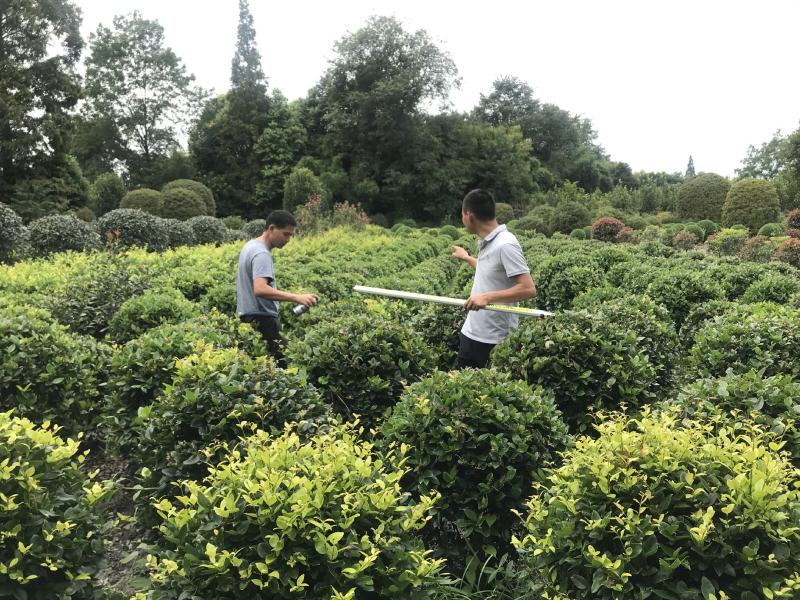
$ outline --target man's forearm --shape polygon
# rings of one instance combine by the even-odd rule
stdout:
[[[487,292],[486,295],[489,299],[489,303],[497,303],[516,302],[534,298],[537,292],[535,285],[531,286],[523,284],[517,284],[508,289],[491,292]]]
[[[477,258],[472,256],[468,256],[462,259],[462,260],[468,264],[474,269],[476,269],[477,265]]]
[[[291,302],[296,301],[296,294],[275,289],[271,287],[267,290],[255,292],[255,296],[269,300]]]

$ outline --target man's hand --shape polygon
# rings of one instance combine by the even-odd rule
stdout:
[[[466,260],[471,257],[468,252],[463,248],[459,246],[453,246],[453,250],[452,257],[453,257],[459,260]]]
[[[464,306],[465,310],[479,310],[484,308],[491,303],[490,293],[484,293],[482,294],[477,294],[469,297],[466,302]]]
[[[296,294],[294,300],[295,302],[304,306],[308,308],[315,305],[318,301],[318,297],[314,294]]]

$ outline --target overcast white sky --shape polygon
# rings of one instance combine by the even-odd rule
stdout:
[[[456,109],[469,111],[499,75],[514,75],[530,83],[539,99],[592,119],[602,144],[614,160],[626,161],[636,170],[683,171],[691,153],[697,169],[731,176],[750,145],[767,141],[775,130],[792,131],[800,124],[800,86],[797,26],[800,21],[800,2],[789,0],[728,1],[704,0],[640,0],[462,1],[410,0],[282,1],[250,0],[263,66],[272,87],[278,87],[290,100],[304,95],[325,70],[334,42],[347,32],[359,28],[370,15],[394,15],[409,29],[425,28],[455,60],[463,86],[450,97]],[[136,11],[163,24],[167,41],[203,86],[221,92],[227,89],[238,18],[238,0],[74,0],[83,9],[85,39],[101,22],[110,25],[113,15]]]

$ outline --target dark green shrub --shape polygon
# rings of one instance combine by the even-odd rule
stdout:
[[[739,254],[747,241],[749,237],[748,232],[745,230],[730,228],[726,228],[709,237],[706,244],[711,250],[721,256],[733,256]]]
[[[89,428],[102,396],[102,387],[109,358],[108,350],[88,338],[71,334],[44,310],[22,306],[8,306],[3,308],[0,318],[0,410],[16,409],[18,416],[30,418],[40,423],[49,420],[64,426],[69,432],[77,432]]]
[[[28,230],[23,224],[21,218],[7,205],[0,202],[0,263],[7,262],[11,262],[25,257],[30,251]]]
[[[800,292],[800,281],[797,276],[791,276],[778,273],[767,273],[757,281],[750,285],[739,300],[743,303],[773,302],[779,304],[785,304],[789,303],[791,297],[796,293]]]
[[[785,235],[785,226],[781,223],[767,223],[761,227],[758,231],[759,236],[773,237]]]
[[[369,217],[373,224],[380,227],[387,228],[389,227],[389,222],[388,218],[385,214],[381,213],[377,213]]]
[[[399,225],[401,226],[405,226],[409,228],[413,229],[417,228],[417,222],[412,218],[403,218],[396,221],[395,226]]]
[[[45,256],[55,252],[59,252],[71,250],[78,251],[96,250],[103,246],[102,240],[92,225],[85,222],[70,214],[45,216],[30,223],[28,230],[30,243],[34,253],[39,256]]]
[[[163,206],[160,213],[163,218],[172,218],[180,220],[186,220],[197,216],[204,215],[206,210],[206,205],[201,197],[191,190],[186,188],[174,187],[163,192]]]
[[[322,322],[308,329],[304,338],[290,341],[287,352],[290,363],[306,370],[312,383],[328,394],[338,410],[361,415],[367,424],[374,424],[399,397],[404,384],[413,382],[426,374],[433,366],[433,356],[425,341],[407,326],[392,322],[375,313],[345,315]]]
[[[296,374],[277,369],[272,359],[265,356],[251,357],[238,348],[218,349],[201,344],[197,353],[176,362],[173,378],[156,402],[141,410],[135,428],[138,433],[137,445],[130,455],[132,463],[145,469],[140,478],[147,495],[152,498],[175,495],[174,481],[189,479],[200,481],[208,466],[224,458],[213,449],[220,442],[233,443],[240,437],[260,429],[279,436],[287,423],[294,423],[298,433],[303,436],[313,435],[329,421],[329,410],[317,391]]]
[[[496,219],[498,223],[502,224],[506,224],[510,221],[514,219],[515,213],[513,206],[510,204],[502,202],[498,202],[496,205]]]
[[[139,336],[150,329],[166,323],[179,323],[199,315],[199,307],[188,301],[180,291],[172,289],[152,289],[139,296],[128,299],[121,305],[109,323],[107,337],[111,340],[118,343],[124,343]]]
[[[196,244],[219,244],[226,241],[227,233],[227,229],[222,221],[210,216],[198,216],[189,219],[187,222],[192,228],[195,235]]]
[[[458,240],[461,235],[459,231],[455,226],[451,225],[443,225],[439,230],[440,235],[445,235],[450,237],[454,240]]]
[[[697,222],[696,224],[703,229],[704,232],[703,239],[707,238],[711,235],[719,231],[721,227],[715,222],[710,220],[704,219]]]
[[[796,268],[800,268],[800,239],[791,238],[782,242],[774,252],[774,257],[776,260],[784,262]]]
[[[162,219],[138,209],[120,208],[109,212],[98,218],[96,224],[98,231],[112,243],[124,247],[136,246],[145,247],[152,251],[162,251],[166,248],[169,241],[167,228]]]
[[[60,292],[46,298],[44,305],[58,321],[67,326],[74,332],[101,338],[105,335],[109,322],[122,304],[127,300],[142,293],[149,286],[149,277],[143,266],[134,259],[123,254],[100,253],[93,256],[89,268],[75,275]]]
[[[727,227],[741,224],[747,227],[751,233],[757,232],[763,225],[774,222],[780,216],[780,207],[775,186],[769,181],[753,178],[736,181],[731,187],[727,195],[722,214],[722,224]]]
[[[689,223],[684,226],[683,230],[691,233],[695,235],[699,241],[703,241],[706,236],[705,229],[698,224],[694,223]]]
[[[266,223],[266,219],[256,219],[249,222],[242,228],[248,238],[252,239],[261,236],[264,232]]]
[[[756,371],[749,371],[739,374],[729,373],[719,378],[697,380],[684,387],[673,404],[679,407],[684,418],[701,421],[710,419],[735,421],[743,418],[751,418],[766,430],[780,436],[795,465],[800,465],[800,427],[800,383],[792,375],[778,375],[767,377]]]
[[[553,206],[546,205],[542,205],[534,208],[526,215],[520,218],[516,226],[520,231],[535,231],[544,235],[549,236],[553,234],[552,224],[552,220],[555,216],[556,210]]]
[[[185,222],[175,219],[162,219],[168,238],[168,248],[176,248],[182,246],[191,246],[196,244],[196,238],[192,226]]]
[[[728,192],[731,186],[730,182],[725,178],[713,173],[701,173],[685,181],[679,188],[675,209],[677,216],[684,221],[705,221],[720,222],[724,203]]]
[[[591,216],[587,208],[582,203],[571,201],[567,201],[558,205],[552,218],[550,224],[553,231],[557,232],[568,233],[578,228],[582,228],[591,224]]]
[[[695,344],[690,353],[690,364],[701,373],[714,377],[722,376],[730,369],[735,373],[764,369],[765,375],[784,374],[800,375],[800,361],[796,360],[800,349],[800,311],[771,304],[742,305],[708,322],[695,336]]]
[[[96,178],[90,189],[90,204],[97,216],[111,211],[120,207],[120,203],[125,194],[125,186],[121,178],[113,172],[108,172],[100,175]]]
[[[680,231],[672,238],[672,246],[679,250],[687,251],[696,247],[700,240],[695,234],[689,231]]]
[[[451,370],[456,367],[459,344],[459,333],[464,322],[465,318],[464,312],[457,307],[425,303],[410,319],[410,326],[426,342],[433,353],[436,367],[445,371]]]
[[[664,310],[646,298],[626,297],[599,305],[590,311],[565,311],[540,322],[525,323],[513,332],[509,339],[495,348],[492,359],[494,366],[534,385],[540,385],[554,394],[557,404],[570,426],[580,430],[588,427],[593,409],[617,408],[622,402],[635,407],[654,399],[658,392],[670,383],[677,346],[677,341],[673,326]]]
[[[598,265],[590,261],[576,261],[570,257],[561,257],[557,256],[545,261],[538,267],[536,277],[537,293],[537,304],[548,310],[559,310],[569,307],[576,296],[592,288],[602,285],[603,281],[603,275]]]
[[[172,379],[176,361],[193,353],[198,343],[210,343],[221,348],[237,347],[257,357],[266,353],[261,337],[252,326],[213,311],[208,314],[181,323],[162,325],[148,331],[127,343],[113,356],[108,375],[108,407],[105,421],[111,432],[111,443],[124,452],[138,441],[130,428],[139,409],[152,403]]]
[[[724,296],[730,300],[738,300],[751,284],[765,275],[766,271],[765,266],[751,263],[735,263],[721,262],[706,271],[706,275],[709,279],[719,281],[723,290]]]
[[[581,229],[576,229],[570,232],[570,237],[574,239],[583,240],[589,239],[590,235],[582,227]]]
[[[527,535],[517,543],[526,565],[521,576],[547,594],[574,599],[662,598],[729,598],[794,597],[785,587],[787,578],[794,577],[800,568],[800,493],[795,487],[796,472],[785,458],[770,448],[771,438],[755,425],[743,430],[725,426],[710,427],[704,422],[689,421],[678,424],[673,414],[645,415],[635,420],[621,414],[598,425],[599,438],[584,437],[565,454],[563,464],[551,474],[546,484],[536,484],[526,519]]]
[[[126,193],[119,204],[119,208],[126,209],[138,209],[143,211],[152,215],[161,216],[164,202],[162,193],[156,190],[145,188],[140,188]]]
[[[607,217],[601,217],[592,224],[592,239],[609,242],[614,242],[617,235],[624,227],[623,222],[613,217],[605,216]]]
[[[598,305],[608,301],[624,297],[628,294],[622,289],[608,285],[601,285],[601,286],[593,288],[576,296],[573,301],[571,307],[574,310],[591,309]]]
[[[162,537],[150,563],[158,599],[175,599],[193,596],[204,598],[270,598],[274,599],[361,598],[387,599],[432,597],[440,579],[441,562],[429,559],[415,533],[425,525],[436,497],[430,497],[414,503],[400,487],[405,449],[378,452],[347,425],[304,441],[291,430],[276,438],[263,431],[246,440],[243,447],[210,469],[202,485],[190,481],[183,486],[187,502],[163,500],[155,505],[162,519]]]
[[[239,216],[228,216],[221,219],[229,229],[236,230],[243,230],[247,222],[245,219]]]
[[[520,381],[512,381],[508,375],[489,369],[467,369],[448,373],[438,372],[408,388],[379,429],[385,443],[409,446],[406,464],[410,469],[403,479],[403,486],[419,498],[439,492],[442,496],[434,511],[435,516],[426,529],[426,538],[439,541],[443,553],[457,560],[470,554],[482,555],[511,552],[511,533],[519,521],[513,511],[521,508],[529,492],[536,469],[551,465],[568,443],[567,429],[551,399]]]
[[[214,196],[212,192],[208,187],[201,183],[193,180],[185,179],[179,179],[170,182],[162,188],[162,192],[166,193],[176,189],[187,189],[194,193],[197,197],[201,199],[205,206],[205,210],[202,214],[214,216],[216,212],[216,205]]]
[[[700,303],[691,308],[687,315],[680,330],[680,337],[685,347],[690,348],[694,342],[694,337],[699,330],[709,321],[723,314],[737,306],[736,303],[728,300],[718,299]]]
[[[0,545],[0,591],[5,598],[20,598],[32,600],[50,600],[56,598],[92,598],[92,578],[98,570],[103,551],[103,535],[110,529],[97,508],[97,503],[110,495],[110,487],[91,482],[80,467],[86,453],[80,453],[78,440],[60,438],[57,426],[38,427],[28,420],[14,416],[12,412],[0,412],[0,497],[3,501],[2,526],[4,543]]]
[[[291,212],[306,204],[312,196],[318,195],[322,195],[324,191],[324,187],[321,181],[310,169],[303,167],[297,167],[286,178],[284,184],[283,205],[283,209]]]
[[[84,206],[79,208],[74,211],[75,216],[80,220],[86,223],[92,223],[95,219],[95,215],[93,211],[88,206]]]
[[[680,329],[690,310],[696,305],[722,296],[722,289],[715,281],[711,280],[702,273],[682,269],[674,268],[661,270],[655,274],[646,289],[646,294],[668,310],[677,328]]]

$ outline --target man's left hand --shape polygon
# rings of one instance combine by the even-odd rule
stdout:
[[[467,300],[464,306],[465,310],[479,310],[484,308],[491,303],[489,294],[485,293],[470,296]]]

